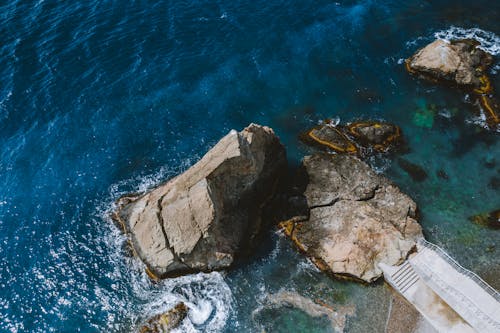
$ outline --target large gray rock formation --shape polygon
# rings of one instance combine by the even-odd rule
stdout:
[[[128,235],[133,249],[146,265],[148,273],[154,277],[169,277],[190,272],[215,270],[225,268],[232,264],[236,256],[248,247],[261,228],[261,210],[273,193],[275,185],[286,167],[286,156],[284,148],[275,134],[270,128],[252,124],[240,132],[232,131],[218,142],[202,159],[185,172],[151,191],[139,196],[128,196],[120,199],[114,217],[122,226]]]
[[[382,176],[375,173],[367,164],[352,156],[344,155],[315,154],[304,158],[303,165],[309,181],[304,194],[310,210],[308,217],[295,217],[280,224],[286,233],[294,242],[320,269],[334,274],[371,282],[381,276],[382,272],[378,267],[378,263],[396,264],[402,262],[414,247],[418,238],[422,236],[421,228],[416,219],[416,203]]]
[[[479,43],[472,40],[461,40],[450,42],[438,39],[421,49],[406,62],[408,70],[419,74],[427,78],[439,80],[447,80],[463,86],[470,86],[476,88],[480,88],[484,86],[485,69],[492,64],[492,56],[488,53],[478,48]]]

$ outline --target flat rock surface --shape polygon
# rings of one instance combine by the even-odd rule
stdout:
[[[248,246],[261,227],[261,210],[272,194],[276,183],[286,167],[286,156],[284,148],[271,128],[252,124],[240,132],[232,131],[218,142],[202,159],[182,174],[146,193],[137,197],[122,197],[118,203],[118,210],[113,216],[124,228],[136,253],[146,265],[149,273],[155,277],[166,277],[196,271],[208,271],[228,267],[233,263],[235,256]]]
[[[395,264],[403,261],[414,247],[418,238],[422,236],[421,228],[416,219],[416,203],[382,176],[376,174],[367,164],[352,156],[341,155],[316,154],[304,158],[303,163],[309,182],[304,194],[310,209],[310,217],[306,220],[285,222],[285,231],[294,241],[296,245],[310,257],[320,269],[336,274],[370,282],[380,277],[382,272],[377,265],[381,262]]]
[[[492,63],[492,56],[477,47],[478,43],[471,40],[462,40],[450,42],[438,39],[418,51],[417,53],[407,60],[407,65],[410,71],[416,72],[433,79],[453,81],[459,85],[463,85],[477,87],[481,87],[483,84],[480,79],[484,74],[484,70]]]

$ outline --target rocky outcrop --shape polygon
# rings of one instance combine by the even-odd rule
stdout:
[[[271,128],[252,124],[240,132],[232,131],[218,142],[202,159],[182,174],[146,193],[139,196],[125,196],[117,202],[118,209],[113,215],[128,235],[134,251],[146,264],[148,273],[151,277],[159,278],[200,271],[208,271],[226,268],[234,262],[236,256],[247,250],[262,227],[261,211],[273,192],[275,186],[286,167],[286,156],[284,148]]]
[[[481,108],[487,119],[489,126],[497,126],[500,122],[500,109],[497,101],[493,94],[493,90],[487,72],[488,67],[493,63],[493,56],[477,47],[481,44],[474,40],[469,39],[452,41],[450,42],[438,39],[421,49],[417,52],[405,62],[406,67],[409,72],[425,79],[436,81],[442,81],[452,83],[469,91],[475,95]]]
[[[469,86],[478,89],[484,86],[482,79],[485,75],[485,71],[491,64],[493,59],[490,54],[478,48],[479,43],[473,40],[460,40],[449,42],[439,39],[424,47],[406,61],[407,69],[411,72],[432,80],[444,80],[455,83],[461,86]]]
[[[358,121],[344,125],[336,124],[328,119],[321,124],[310,129],[301,136],[302,141],[308,144],[334,151],[338,153],[344,153],[356,155],[363,157],[374,152],[387,152],[399,147],[403,141],[400,128],[396,125],[384,122],[374,121]]]
[[[167,333],[174,329],[178,327],[186,317],[188,313],[188,307],[184,303],[180,302],[175,307],[164,313],[159,314],[149,319],[145,325],[141,327],[139,333]]]
[[[304,158],[303,166],[309,180],[304,194],[309,208],[309,216],[293,218],[280,224],[287,236],[291,238],[295,245],[313,261],[319,269],[342,277],[349,277],[367,282],[371,282],[382,276],[382,271],[377,267],[380,262],[392,265],[402,262],[414,248],[418,238],[422,236],[421,228],[416,219],[416,203],[382,176],[377,174],[365,163],[355,157],[343,154],[336,155],[316,154]]]

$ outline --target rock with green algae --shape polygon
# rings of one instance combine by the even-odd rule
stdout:
[[[480,214],[479,214],[469,217],[469,218],[473,223],[484,226],[494,229],[500,229],[500,209],[489,212]]]
[[[139,333],[166,333],[176,328],[180,325],[187,315],[188,311],[188,307],[184,303],[180,302],[175,307],[164,313],[159,314],[149,319],[145,325],[140,329]]]

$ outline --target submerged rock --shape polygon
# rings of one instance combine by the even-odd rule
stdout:
[[[275,294],[269,294],[264,300],[263,306],[255,310],[252,315],[255,317],[258,313],[264,309],[269,308],[292,307],[298,309],[315,318],[322,317],[327,317],[329,320],[335,332],[344,332],[347,316],[353,315],[355,310],[353,306],[331,306],[319,300],[313,300],[291,291],[281,291]]]
[[[485,213],[480,214],[472,216],[469,219],[474,223],[494,229],[500,229],[500,208],[499,210],[495,210],[491,212]]]
[[[493,95],[493,89],[489,78],[486,73],[488,68],[493,63],[493,56],[479,48],[480,43],[474,40],[468,39],[452,41],[450,42],[438,39],[418,51],[405,62],[406,67],[409,72],[423,78],[434,81],[442,81],[455,84],[468,90],[475,95],[490,127],[496,127],[500,122],[500,108],[498,103]]]
[[[399,127],[390,123],[374,121],[359,121],[344,125],[346,126],[334,124],[327,119],[325,122],[307,131],[301,138],[306,143],[332,150],[338,153],[358,154],[360,156],[366,155],[372,151],[386,152],[400,145],[403,141],[401,131]]]
[[[304,158],[303,165],[309,180],[305,193],[310,212],[309,217],[298,217],[280,224],[287,236],[291,238],[298,248],[307,255],[320,270],[328,272],[340,277],[348,277],[367,282],[371,282],[382,276],[382,271],[377,267],[380,262],[393,265],[401,263],[414,248],[417,239],[422,236],[421,228],[416,219],[416,204],[385,178],[375,173],[367,164],[352,156],[340,155],[316,154]]]
[[[148,274],[155,279],[199,271],[208,271],[226,268],[232,264],[236,256],[247,250],[262,227],[261,211],[270,197],[287,164],[285,150],[278,138],[270,128],[253,124],[240,132],[232,131],[218,142],[202,159],[182,174],[140,196],[123,197],[118,202],[118,208],[113,217],[122,225],[129,237],[134,250],[146,265]]]
[[[449,176],[448,175],[443,169],[438,169],[436,173],[437,177],[438,177],[444,180],[449,180]]]
[[[428,176],[426,171],[421,167],[407,160],[402,158],[398,158],[398,163],[402,170],[403,169],[414,181],[419,182],[421,182],[427,179]]]
[[[434,124],[434,121],[436,113],[436,109],[435,105],[431,104],[432,105],[428,105],[422,100],[417,101],[418,107],[413,115],[412,120],[413,124],[419,127],[426,128],[432,128]]]
[[[188,307],[184,303],[180,302],[175,307],[164,313],[159,314],[149,319],[145,325],[141,327],[139,333],[167,333],[176,328],[180,325],[187,315],[188,311]]]

